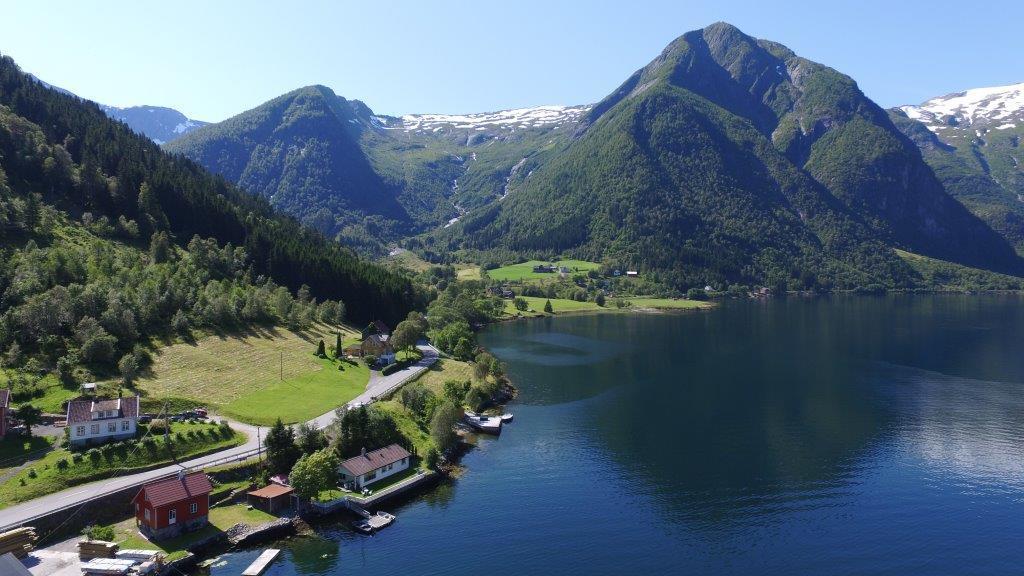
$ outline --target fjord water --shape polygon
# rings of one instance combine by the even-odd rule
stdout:
[[[1006,574],[1020,571],[1024,530],[1024,300],[1009,296],[899,296],[726,303],[713,311],[683,314],[612,314],[505,323],[486,329],[482,342],[507,363],[521,394],[511,407],[516,419],[498,439],[484,439],[465,457],[463,477],[394,509],[399,522],[371,538],[354,534],[341,523],[319,527],[321,535],[280,542],[286,552],[268,575],[409,574]],[[211,574],[237,574],[259,551],[231,555]]]

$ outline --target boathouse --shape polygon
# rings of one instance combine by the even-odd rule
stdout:
[[[265,511],[269,513],[274,514],[289,507],[294,490],[292,487],[274,483],[272,483],[264,487],[247,493],[247,497],[248,503],[254,507]]]

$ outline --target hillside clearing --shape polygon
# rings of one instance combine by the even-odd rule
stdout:
[[[535,266],[553,264],[557,267],[565,267],[569,269],[569,274],[582,273],[600,268],[600,263],[571,259],[552,262],[534,260],[493,269],[487,271],[487,276],[494,280],[501,281],[556,280],[560,278],[560,274],[536,272],[532,271]]]
[[[308,331],[295,332],[280,328],[260,328],[241,335],[210,335],[191,343],[178,343],[158,350],[149,369],[136,385],[147,397],[188,399],[224,412],[241,420],[258,424],[272,423],[277,416],[292,422],[319,415],[342,404],[364,390],[370,372],[363,366],[345,363],[345,370],[339,370],[335,361],[317,358],[314,354],[319,340],[323,339],[328,347],[333,345],[336,331],[341,329],[343,338],[354,336],[354,330],[317,324]]]

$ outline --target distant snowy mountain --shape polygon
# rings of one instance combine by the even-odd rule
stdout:
[[[1024,254],[1024,149],[1020,146],[1024,135],[1024,83],[1006,86],[978,88],[934,98],[915,106],[902,106],[889,112],[898,127],[918,145],[925,159],[950,193],[1012,243],[1020,254]]]
[[[187,118],[183,113],[171,108],[155,106],[146,106],[118,107],[97,103],[107,116],[125,123],[134,131],[144,135],[161,145],[209,123]],[[63,93],[84,100],[88,100],[70,91],[46,82],[30,73],[28,76],[43,85]]]
[[[550,105],[493,112],[455,115],[435,114],[409,114],[399,118],[375,116],[374,120],[380,128],[399,129],[414,132],[435,132],[443,130],[508,131],[545,127],[554,127],[577,122],[582,115],[589,110],[590,106],[571,106]]]
[[[1024,122],[1024,83],[1006,86],[977,88],[931,99],[921,105],[900,107],[910,118],[922,122],[934,133],[954,127],[972,127],[1002,130],[1015,128],[1016,124]]]
[[[150,138],[160,145],[169,142],[195,129],[204,126],[209,123],[187,118],[183,113],[171,108],[152,106],[137,106],[122,108],[100,104],[101,109],[110,117],[128,124],[133,130]]]

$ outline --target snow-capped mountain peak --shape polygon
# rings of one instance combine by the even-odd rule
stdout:
[[[965,91],[931,99],[918,106],[904,106],[900,107],[910,118],[923,122],[933,131],[941,130],[943,126],[971,126],[978,125],[987,128],[1006,129],[1016,122],[1024,121],[1024,83],[1013,85],[970,89]]]
[[[393,122],[379,122],[386,128],[420,132],[434,132],[442,129],[483,131],[501,129],[510,130],[556,126],[577,121],[581,115],[590,109],[590,105],[576,106],[549,105],[536,107],[507,110],[495,112],[450,115],[442,114],[410,114],[402,116],[399,123]]]

